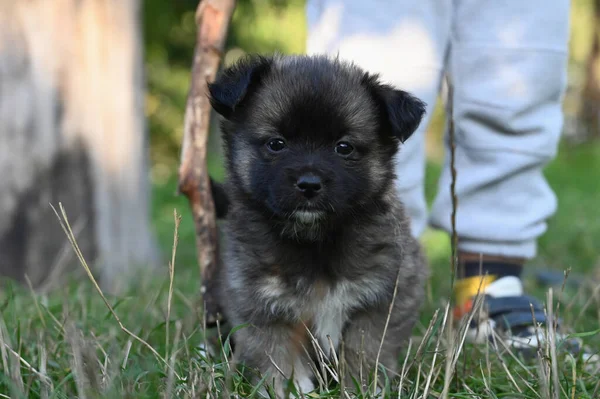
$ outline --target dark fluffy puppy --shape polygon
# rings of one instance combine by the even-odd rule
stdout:
[[[224,266],[221,278],[221,298],[226,318],[232,325],[249,324],[235,333],[235,360],[257,369],[274,380],[278,397],[283,396],[284,379],[292,377],[304,392],[312,390],[314,381],[309,368],[312,335],[326,354],[332,346],[337,351],[343,340],[349,375],[358,378],[361,367],[364,376],[373,370],[397,280],[397,291],[379,360],[392,374],[397,370],[399,352],[413,328],[422,300],[427,267],[419,245],[409,232],[409,223],[395,189],[394,158],[400,143],[408,139],[418,126],[424,113],[424,104],[410,94],[379,82],[378,78],[349,63],[323,56],[250,56],[224,70],[209,87],[212,107],[224,117],[222,125],[228,177],[225,187],[214,186],[220,217],[226,213]]]

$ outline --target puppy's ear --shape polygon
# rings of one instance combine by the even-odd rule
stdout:
[[[396,89],[391,86],[379,83],[376,76],[372,75],[366,75],[364,81],[374,95],[382,113],[382,117],[385,119],[393,137],[397,138],[403,143],[414,133],[420,124],[425,113],[426,105],[424,102],[407,92]]]
[[[210,103],[216,112],[228,119],[248,96],[254,87],[258,84],[260,79],[268,70],[273,60],[262,56],[254,55],[252,56],[243,57],[233,65],[223,70],[213,83],[208,84]]]
[[[409,93],[404,91],[390,88],[386,88],[382,94],[386,108],[387,114],[392,130],[392,134],[396,137],[403,143],[414,133],[420,124],[425,112],[426,104]]]

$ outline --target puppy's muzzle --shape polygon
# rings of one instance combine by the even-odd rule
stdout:
[[[323,185],[320,177],[316,175],[311,173],[301,175],[296,182],[296,188],[305,198],[310,199],[316,197],[322,190]]]

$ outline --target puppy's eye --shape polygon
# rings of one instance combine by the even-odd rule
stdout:
[[[286,148],[286,146],[285,142],[281,139],[272,139],[268,141],[266,145],[269,150],[273,152],[279,152]]]
[[[354,151],[354,147],[348,143],[346,142],[341,142],[337,144],[335,148],[335,152],[340,155],[345,156],[349,155]]]

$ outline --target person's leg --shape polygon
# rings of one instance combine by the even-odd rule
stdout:
[[[427,225],[427,212],[424,193],[425,151],[425,131],[437,98],[449,36],[451,16],[451,0],[384,0],[374,1],[352,0],[307,0],[307,13],[308,29],[307,54],[336,54],[342,59],[354,62],[370,72],[379,73],[385,81],[411,93],[427,103],[427,112],[420,127],[402,147],[397,159],[398,190],[411,218],[413,235],[419,237]]]
[[[509,0],[501,2],[490,0],[457,0],[455,13],[449,70],[455,129],[456,191],[458,203],[456,228],[459,239],[460,262],[459,279],[456,286],[457,303],[463,303],[480,288],[481,275],[489,274],[483,281],[482,289],[492,297],[503,298],[489,302],[492,311],[505,318],[495,318],[492,328],[507,319],[509,327],[525,327],[533,324],[529,304],[534,299],[524,296],[519,276],[523,262],[536,255],[536,240],[546,231],[546,221],[557,209],[556,197],[543,175],[543,168],[555,156],[563,124],[562,102],[567,80],[569,21],[569,0],[560,0],[549,3],[543,0]],[[451,181],[448,139],[446,134],[447,157],[430,219],[432,225],[451,233],[452,200],[449,189]],[[540,308],[536,320],[543,323],[546,319]]]
[[[549,4],[543,0],[509,0],[501,2],[490,0],[458,0],[457,5],[449,71],[451,78],[455,128],[458,209],[457,224],[460,251],[529,259],[536,255],[536,239],[546,231],[546,221],[557,209],[556,199],[543,174],[543,168],[555,155],[563,124],[562,102],[567,80],[569,21],[569,0],[559,0]],[[431,224],[450,232],[451,198],[449,194],[450,170],[446,166],[439,182],[439,194],[434,203],[431,216]]]

